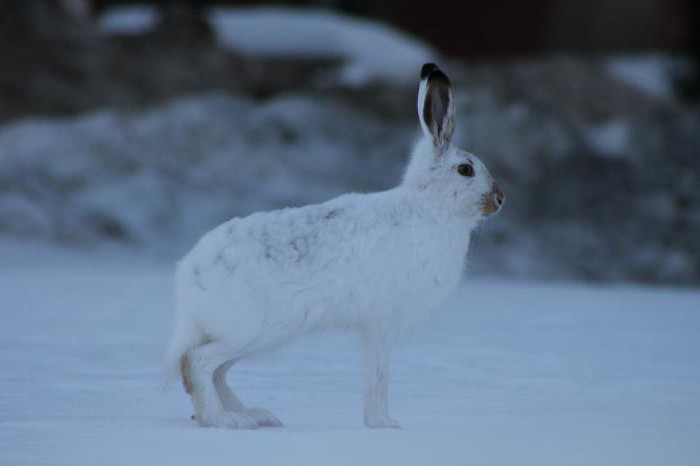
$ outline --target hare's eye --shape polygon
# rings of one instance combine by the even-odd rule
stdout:
[[[474,175],[474,169],[472,165],[468,164],[459,164],[457,168],[459,174],[466,177],[473,177]]]

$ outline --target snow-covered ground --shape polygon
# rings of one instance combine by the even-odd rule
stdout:
[[[234,367],[229,380],[246,402],[269,408],[284,421],[286,428],[243,431],[200,429],[190,419],[190,403],[178,385],[162,394],[162,358],[172,319],[172,265],[120,249],[66,250],[43,244],[0,239],[0,465],[6,465],[243,465],[558,465],[697,465],[700,449],[700,291],[479,281],[466,284],[437,318],[403,344],[396,352],[391,377],[392,414],[402,423],[402,430],[372,430],[361,427],[362,369],[355,339],[347,334],[311,334],[286,349]]]

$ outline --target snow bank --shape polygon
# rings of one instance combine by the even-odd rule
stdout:
[[[246,98],[213,94],[205,97],[185,98],[142,112],[101,111],[73,119],[29,120],[0,128],[0,230],[22,236],[45,237],[84,244],[109,237],[163,251],[181,251],[209,228],[235,215],[245,215],[254,211],[319,202],[351,190],[375,190],[387,187],[388,180],[399,178],[400,164],[410,142],[410,130],[378,122],[374,117],[326,100],[287,95],[256,106]]]
[[[88,245],[114,240],[175,257],[180,256],[202,234],[227,219],[256,211],[321,202],[348,191],[376,191],[397,185],[419,125],[410,120],[387,119],[331,96],[289,93],[262,102],[235,95],[212,94],[179,99],[150,109],[130,112],[103,111],[65,119],[30,119],[0,128],[0,233]],[[660,126],[645,119],[620,118],[578,133],[557,116],[536,106],[504,100],[486,89],[456,90],[459,110],[456,143],[480,156],[508,193],[508,203],[502,215],[485,223],[475,234],[469,257],[475,273],[528,277],[609,280],[635,280],[698,283],[696,238],[700,219],[683,199],[697,197],[693,180],[700,177],[693,147],[700,147],[696,121],[678,118]],[[662,179],[647,168],[662,162],[666,171]]]
[[[435,54],[429,47],[417,40],[385,24],[351,17],[325,10],[296,10],[283,8],[265,9],[217,9],[212,11],[210,19],[222,43],[233,50],[247,54],[261,56],[302,56],[340,58],[346,63],[339,74],[340,82],[352,85],[361,85],[374,80],[403,83],[415,81],[416,71],[425,63],[434,60]]]
[[[435,59],[435,53],[430,47],[418,40],[383,23],[354,17],[323,9],[297,9],[278,7],[261,8],[212,8],[207,15],[222,46],[240,54],[262,57],[298,57],[336,59],[342,62],[343,66],[333,80],[348,85],[356,86],[375,81],[406,84],[412,84],[422,64]],[[105,34],[146,32],[156,24],[156,10],[152,7],[113,7],[100,18],[99,27]]]

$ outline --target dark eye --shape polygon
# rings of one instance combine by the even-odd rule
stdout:
[[[459,174],[466,177],[473,177],[474,175],[474,169],[472,165],[468,164],[459,164],[457,168]]]

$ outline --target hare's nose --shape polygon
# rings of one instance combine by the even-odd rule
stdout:
[[[495,181],[493,184],[492,191],[492,195],[494,202],[499,209],[503,204],[505,200],[505,195],[503,191],[500,187]]]

